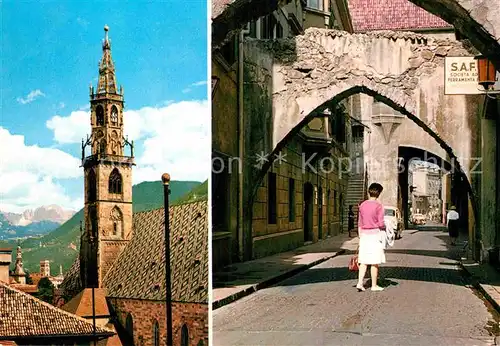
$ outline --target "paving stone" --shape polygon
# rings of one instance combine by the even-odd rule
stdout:
[[[355,344],[378,345],[427,345],[431,344],[448,345],[493,345],[495,336],[492,327],[499,319],[472,290],[468,278],[459,267],[460,246],[450,250],[446,244],[447,238],[443,232],[424,230],[412,234],[408,232],[387,253],[387,262],[381,268],[381,285],[388,287],[382,292],[356,292],[356,273],[348,272],[347,265],[351,254],[342,255],[326,261],[272,287],[257,292],[238,301],[213,311],[214,345],[270,344],[275,345],[348,345]]]

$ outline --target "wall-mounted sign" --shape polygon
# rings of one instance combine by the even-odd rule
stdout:
[[[472,57],[445,57],[445,95],[476,95],[485,93],[484,89],[478,84],[478,78],[477,61]],[[494,90],[500,90],[500,73],[497,72],[496,84],[494,86]]]

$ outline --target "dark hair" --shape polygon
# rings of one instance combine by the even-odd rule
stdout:
[[[381,184],[377,183],[373,183],[369,186],[368,193],[370,197],[378,198],[383,190],[383,188]]]

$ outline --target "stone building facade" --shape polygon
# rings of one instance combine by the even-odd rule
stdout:
[[[355,68],[351,69],[353,83],[344,80],[350,76],[348,71],[336,71],[344,82],[330,83],[329,95],[349,92],[348,87],[358,84],[384,96],[388,100],[400,110],[405,109],[412,120],[424,119],[425,132],[431,135],[425,143],[436,144],[435,148],[420,149],[416,156],[433,149],[433,154],[444,162],[459,157],[481,157],[482,176],[466,176],[474,164],[462,163],[457,172],[446,174],[445,185],[447,204],[458,204],[466,224],[461,226],[469,231],[469,247],[472,251],[473,258],[481,261],[498,258],[500,219],[500,190],[498,182],[500,156],[498,149],[500,127],[496,125],[498,117],[498,100],[483,96],[469,96],[456,99],[457,104],[446,111],[432,112],[432,98],[443,94],[436,91],[436,86],[442,86],[443,76],[432,71],[437,62],[442,68],[442,56],[472,56],[481,53],[494,63],[497,70],[500,65],[499,20],[498,7],[493,1],[445,0],[410,0],[386,1],[353,0],[348,3],[356,5],[357,9],[350,9],[354,23],[359,16],[364,27],[360,31],[365,32],[383,28],[397,30],[369,35],[358,34],[354,37],[337,33],[306,33],[305,37],[307,53],[323,48],[329,50],[348,46],[354,47],[358,38],[364,38],[365,42],[357,52],[372,51],[370,36],[388,37],[387,43],[382,39],[376,41],[390,49],[394,41],[417,42],[427,36],[429,42],[435,42],[437,36],[453,40],[441,43],[447,47],[426,47],[420,58],[413,54],[398,60],[398,64],[387,61],[388,66],[379,65],[375,69],[381,71],[388,67],[396,68],[402,62],[412,64],[407,68],[411,74],[416,67],[423,67],[424,74],[434,75],[434,80],[424,77],[420,82],[427,85],[418,99],[412,100],[406,96],[412,94],[419,84],[420,74],[413,74],[405,94],[398,94],[398,87],[390,81],[394,73],[377,81],[373,81],[373,74],[367,75]],[[219,24],[232,19],[231,27],[219,25],[213,36],[213,46],[219,46],[224,39],[231,35],[231,30],[247,22],[241,11],[232,11],[213,22]],[[297,115],[292,108],[298,106],[281,95],[291,105],[285,118],[273,111],[277,124],[300,120],[309,114],[313,97],[294,98],[300,101]],[[458,114],[447,118],[447,124],[452,130],[437,134],[431,130],[442,127],[442,122],[436,120],[428,125],[429,114],[444,118],[442,114],[449,114],[450,110],[465,111],[468,115]],[[399,184],[389,184],[389,191],[384,192],[384,198],[390,198],[391,205],[401,203],[400,186],[406,186],[408,182],[401,178]],[[401,128],[399,121],[390,123],[380,122],[374,126],[384,133],[390,133],[396,127]],[[288,54],[278,54],[281,60],[294,53],[297,58],[297,46],[303,44],[301,36],[287,47],[292,48]],[[414,123],[404,131],[398,131],[405,141],[420,130]],[[393,157],[399,155],[399,148],[384,148],[384,152]],[[368,96],[365,108],[370,117],[374,101]],[[280,126],[285,130],[274,135],[278,143],[288,131],[287,126]],[[246,1],[243,9],[248,10],[252,5],[261,4],[261,0]],[[460,137],[454,136],[461,124],[466,126]],[[462,42],[454,40],[455,34],[447,23],[452,24]],[[410,2],[434,14],[433,18],[416,6],[410,7]],[[383,180],[389,177],[380,175],[372,176],[372,180]],[[350,66],[344,59],[340,59],[341,67]],[[368,138],[379,134],[373,131],[368,131]],[[274,104],[274,109],[285,108],[282,104]],[[445,149],[449,157],[441,155],[440,149]],[[422,100],[426,103],[425,107],[416,107]],[[417,35],[400,31],[420,31]],[[407,151],[415,145],[411,143],[403,149]],[[324,85],[316,75],[315,83]],[[288,80],[288,89],[292,88],[293,81]],[[371,153],[376,154],[377,149],[369,147]],[[391,86],[387,91],[381,82]],[[331,79],[338,77],[324,73]],[[339,88],[333,88],[333,84],[341,84]],[[414,53],[421,51],[416,46]],[[392,176],[391,181],[399,179]],[[390,53],[387,49],[380,52]],[[410,59],[412,55],[417,59]]]
[[[348,154],[348,124],[349,102],[342,113],[322,114],[304,126],[303,130],[296,134],[281,152],[283,160],[273,165],[256,189],[251,216],[244,214],[244,196],[254,188],[249,182],[252,172],[259,170],[259,153],[253,149],[270,134],[269,120],[259,105],[260,101],[252,97],[253,89],[261,87],[254,81],[267,78],[266,73],[252,67],[259,56],[247,49],[246,41],[254,39],[276,39],[295,36],[303,32],[305,21],[308,15],[306,1],[295,0],[286,2],[275,10],[250,22],[224,46],[213,51],[212,59],[212,71],[216,86],[213,93],[212,111],[213,117],[213,171],[212,175],[213,199],[213,246],[214,270],[229,263],[245,259],[256,258],[295,248],[311,241],[316,241],[341,232],[343,203],[347,184],[347,175],[340,177],[338,165]],[[319,161],[335,163],[327,169],[316,169]],[[252,225],[245,230],[245,222]],[[333,2],[338,12],[337,2]],[[337,1],[345,5],[345,1]],[[270,154],[263,151],[262,155]]]

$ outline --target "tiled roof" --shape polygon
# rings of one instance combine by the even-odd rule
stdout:
[[[375,30],[406,30],[433,29],[452,28],[454,27],[440,18],[428,12],[407,0],[348,0],[350,12],[355,32],[361,32]]]
[[[76,315],[83,317],[88,317],[93,316],[92,299],[92,288],[88,288],[83,290],[76,296],[70,301],[60,308],[61,309]],[[94,289],[95,311],[96,316],[108,316],[110,315],[106,300],[106,290],[101,288]]]
[[[37,285],[20,284],[16,283],[11,283],[10,286],[19,290],[26,293],[34,293],[38,292],[38,288]]]
[[[222,14],[223,12],[229,4],[236,0],[212,0],[212,9],[211,18],[215,18]]]
[[[91,336],[93,332],[93,325],[84,319],[57,308],[34,297],[0,282],[0,339],[4,338],[38,336],[55,336],[72,335]],[[97,334],[113,335],[111,331],[97,327]]]
[[[134,214],[134,236],[110,270],[104,280],[104,285],[108,289],[108,297],[156,300],[164,300],[166,296],[165,273],[164,228],[164,208]],[[171,270],[172,280],[172,301],[208,303],[208,234],[207,201],[202,201],[170,207]]]
[[[117,261],[110,269],[104,283],[110,297],[115,297],[158,300],[164,300],[166,296],[165,284],[164,247],[164,208],[134,214],[134,236]],[[176,301],[208,303],[208,234],[207,201],[203,201],[170,207],[171,257],[172,299]],[[74,296],[82,290],[79,268],[79,262],[78,257],[66,275],[63,283],[60,287],[65,295]],[[159,284],[159,289],[154,287]]]
[[[63,281],[59,287],[64,296],[74,297],[77,294],[82,290],[82,285],[80,277],[80,266],[79,259],[78,257],[73,263],[70,269],[66,273]]]

